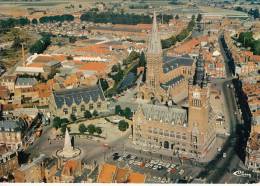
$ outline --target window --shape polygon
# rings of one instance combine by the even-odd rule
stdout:
[[[170,137],[175,137],[175,132],[171,131],[170,133]]]
[[[93,110],[93,108],[94,108],[92,103],[90,104],[89,105],[89,110]]]
[[[149,134],[150,133],[152,133],[152,128],[150,126],[148,129]]]
[[[77,112],[77,108],[76,107],[72,107],[72,114],[75,114]]]
[[[162,135],[163,135],[163,130],[161,128],[159,134]]]
[[[101,102],[98,102],[97,104],[97,108],[101,108]]]
[[[164,136],[169,136],[169,131],[164,131]]]
[[[81,108],[81,112],[84,112],[85,110],[85,105],[82,105]]]
[[[154,134],[158,134],[158,130],[155,128],[154,127],[153,132]]]
[[[68,113],[68,109],[66,108],[64,108],[63,111],[66,116]]]

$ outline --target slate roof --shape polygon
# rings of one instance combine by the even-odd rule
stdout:
[[[96,86],[88,87],[81,87],[70,89],[61,90],[53,92],[55,103],[57,107],[58,108],[62,108],[62,107],[65,103],[69,108],[73,103],[73,102],[77,104],[78,105],[82,103],[83,101],[86,103],[87,103],[91,100],[95,102],[100,98],[103,102],[105,99],[102,89],[99,85],[94,85]]]
[[[146,119],[146,120],[150,120],[161,121],[165,123],[176,124],[180,124],[184,125],[185,123],[187,126],[187,112],[185,109],[174,107],[169,107],[157,105],[148,104],[145,104],[138,106],[141,107],[143,113]]]
[[[16,85],[28,85],[32,86],[36,84],[37,82],[38,81],[34,78],[28,78],[18,77],[16,81]]]
[[[165,83],[161,84],[161,87],[166,90],[171,86],[180,81],[184,79],[184,77],[185,76],[181,75],[179,76],[178,76]]]
[[[16,120],[3,120],[5,121],[0,121],[0,131],[20,131],[26,127],[26,124],[24,122]]]
[[[192,65],[194,61],[191,57],[187,55],[185,55],[178,57],[174,57],[164,56],[163,59],[163,72],[166,73],[170,72],[172,70],[177,68],[181,66],[192,66]]]

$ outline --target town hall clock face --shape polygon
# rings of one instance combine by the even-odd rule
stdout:
[[[193,98],[198,99],[200,99],[200,93],[198,92],[193,92]]]

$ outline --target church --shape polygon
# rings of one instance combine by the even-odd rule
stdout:
[[[139,104],[138,108],[133,117],[133,144],[149,151],[156,150],[160,153],[164,151],[173,155],[177,155],[194,159],[198,161],[204,161],[207,155],[212,149],[216,140],[216,134],[214,124],[211,120],[210,93],[210,77],[205,73],[204,62],[201,52],[196,60],[195,66],[193,66],[193,61],[188,62],[184,61],[172,62],[171,65],[176,67],[167,72],[164,67],[170,64],[166,61],[162,61],[162,50],[156,24],[156,17],[154,14],[153,25],[153,30],[149,41],[147,55],[147,74],[146,81],[139,89],[143,99],[150,99],[157,100],[151,104]],[[187,91],[188,103],[188,108],[170,105],[166,106],[162,103],[173,100],[177,93],[182,93],[182,91]]]
[[[137,98],[148,101],[156,101],[161,103],[165,103],[170,100],[176,102],[175,97],[185,95],[187,98],[187,92],[188,84],[188,80],[192,75],[192,71],[194,71],[194,59],[187,55],[175,57],[165,56],[163,54],[160,36],[158,32],[156,16],[154,12],[152,30],[148,42],[148,47],[146,55],[147,62],[146,71],[146,82],[140,86],[138,91]]]

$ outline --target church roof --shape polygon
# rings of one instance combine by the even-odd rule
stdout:
[[[146,104],[142,104],[144,105],[140,105],[140,107],[144,115],[147,120],[154,120],[166,123],[175,124],[180,124],[182,125],[187,124],[187,112],[185,109],[174,107],[169,107],[158,105]]]
[[[183,77],[185,76],[181,75],[179,76],[178,76],[174,78],[169,81],[162,84],[161,85],[162,88],[166,90],[171,86],[173,86],[177,83],[183,80],[185,78]]]
[[[161,41],[158,31],[157,23],[156,19],[156,15],[154,11],[153,20],[152,31],[149,37],[148,46],[148,50],[147,52],[151,54],[162,54],[162,50]]]
[[[70,89],[61,90],[53,92],[55,103],[57,107],[58,108],[62,108],[62,107],[65,103],[69,108],[73,103],[73,102],[77,104],[78,105],[82,103],[83,101],[86,103],[87,103],[91,100],[95,102],[100,98],[103,102],[105,99],[105,98],[102,90],[99,84],[91,87],[81,87]]]
[[[163,72],[166,73],[170,72],[170,71],[175,69],[181,66],[192,66],[192,65],[194,61],[191,57],[187,55],[185,55],[178,57],[174,57],[164,56],[163,59]]]

